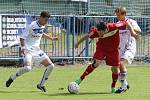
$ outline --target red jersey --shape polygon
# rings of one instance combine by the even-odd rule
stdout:
[[[99,38],[97,44],[97,46],[102,46],[103,48],[104,49],[109,51],[112,50],[120,48],[119,47],[120,40],[119,33],[119,29],[126,29],[126,25],[127,25],[126,21],[120,21],[122,22],[112,23],[107,23],[107,27],[108,31],[104,36],[105,37],[100,37],[97,32],[97,29],[96,28],[92,28],[90,34],[89,32],[89,36],[91,39],[95,38]],[[110,35],[106,37],[105,36],[105,35]]]

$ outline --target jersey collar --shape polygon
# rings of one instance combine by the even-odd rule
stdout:
[[[36,22],[39,27],[42,27],[42,24],[41,26],[38,19]]]

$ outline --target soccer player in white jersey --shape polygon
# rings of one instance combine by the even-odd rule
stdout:
[[[126,18],[126,8],[124,7],[118,7],[117,9],[116,7],[115,13],[117,17],[118,21],[123,21],[125,20],[129,22],[134,30],[137,34],[136,36],[132,36],[129,30],[126,29],[126,30],[123,29],[119,31],[120,35],[120,57],[121,61],[120,66],[120,72],[121,73],[117,74],[112,73],[112,89],[112,93],[122,93],[126,91],[126,90],[130,88],[129,87],[127,80],[127,69],[125,65],[126,63],[131,64],[135,56],[136,52],[136,39],[138,39],[139,35],[140,32],[141,34],[141,30],[136,21],[132,19],[128,18]],[[121,87],[119,89],[115,90],[115,86],[118,79],[118,77],[121,84]],[[113,66],[112,68],[112,72],[113,72]]]
[[[54,40],[58,40],[58,38],[56,37],[52,37],[44,33],[45,26],[47,23],[50,16],[48,12],[44,11],[42,12],[41,13],[39,19],[37,21],[33,21],[26,29],[24,29],[20,37],[20,41],[21,49],[22,54],[24,54],[24,67],[20,68],[14,75],[10,76],[10,77],[6,82],[6,87],[9,87],[14,80],[18,77],[25,73],[29,72],[32,69],[31,64],[32,66],[32,62],[38,62],[46,67],[45,71],[41,80],[37,86],[37,88],[44,92],[46,92],[46,89],[44,85],[46,81],[51,73],[54,67],[54,65],[48,56],[41,50],[40,49],[39,44],[40,46],[40,41],[42,37],[47,39]]]

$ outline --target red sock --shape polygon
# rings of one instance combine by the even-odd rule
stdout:
[[[83,74],[82,74],[80,78],[81,78],[82,81],[87,75],[88,75],[95,69],[91,63],[86,69]]]
[[[111,87],[114,88],[116,85],[116,83],[118,79],[118,74],[114,73],[112,73],[112,83]]]

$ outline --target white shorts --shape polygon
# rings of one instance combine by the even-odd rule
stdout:
[[[123,59],[127,60],[127,61],[130,65],[134,59],[136,52],[136,39],[133,37],[131,37],[131,39],[129,43],[126,47],[125,49],[120,51],[120,58]]]
[[[46,55],[47,54],[42,51],[42,50],[35,48],[37,49],[33,48],[30,48],[32,49],[26,49],[24,58],[24,62],[31,62],[31,65],[33,63],[40,64],[42,61],[46,59],[50,60],[48,56]]]

